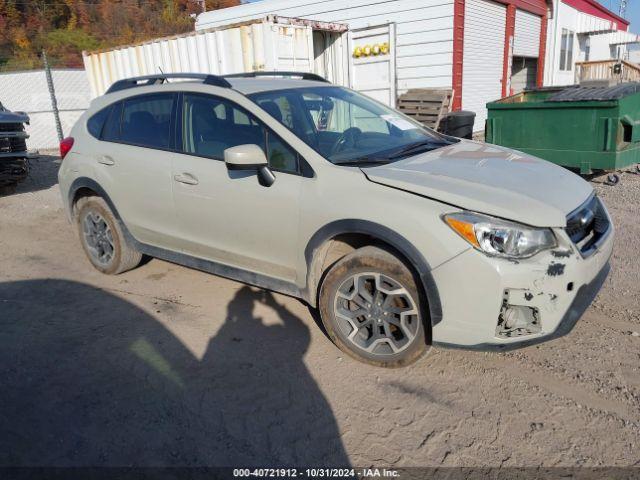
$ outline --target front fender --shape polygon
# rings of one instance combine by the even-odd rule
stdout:
[[[304,292],[307,300],[312,306],[316,306],[317,292],[320,276],[316,270],[323,265],[317,266],[316,257],[322,246],[337,236],[344,234],[365,234],[385,243],[392,247],[405,257],[417,274],[427,301],[432,326],[438,324],[442,319],[442,309],[437,286],[431,272],[431,268],[424,257],[415,246],[401,235],[385,226],[367,220],[351,219],[344,219],[335,221],[325,225],[315,232],[307,244],[304,253],[307,266],[307,272],[306,287]]]

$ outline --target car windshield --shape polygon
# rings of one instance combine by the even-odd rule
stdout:
[[[424,127],[419,123],[372,99],[351,90],[334,86],[322,86],[261,92],[248,95],[253,101],[288,128],[298,137],[321,155],[334,164],[360,166],[390,162],[414,154],[448,145],[452,140]]]

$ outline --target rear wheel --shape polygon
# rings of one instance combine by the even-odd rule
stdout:
[[[385,367],[399,367],[413,363],[427,351],[423,311],[424,307],[412,274],[405,264],[389,252],[376,247],[364,247],[342,258],[328,272],[322,284],[320,295],[320,311],[323,323],[330,337],[339,348],[350,355],[364,362]]]
[[[104,200],[99,197],[87,197],[79,200],[77,207],[77,224],[81,243],[87,256],[95,268],[105,274],[118,274],[134,268],[140,263],[142,255],[126,242],[120,225]]]

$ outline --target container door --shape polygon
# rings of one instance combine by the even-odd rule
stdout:
[[[350,80],[350,87],[392,107],[396,106],[395,46],[395,24],[388,23],[381,25],[350,30],[349,34]]]
[[[272,24],[272,29],[278,34],[275,42],[276,48],[274,54],[274,66],[273,70],[280,71],[314,72],[314,60],[313,33],[311,27],[302,25],[288,25]]]
[[[506,21],[506,6],[485,0],[466,0],[465,5],[463,64],[462,108],[476,113],[474,131],[480,131],[484,129],[487,116],[486,103],[502,98],[502,82],[504,58],[504,48]]]

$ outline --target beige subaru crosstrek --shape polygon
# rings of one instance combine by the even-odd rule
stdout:
[[[94,267],[107,274],[119,274],[137,266],[144,254],[296,297],[319,309],[327,333],[340,349],[366,362],[387,367],[406,365],[418,359],[433,344],[475,348],[507,348],[526,345],[568,333],[594,297],[608,273],[614,230],[605,207],[586,180],[551,163],[505,148],[444,136],[357,92],[331,84],[312,74],[270,74],[222,76],[195,74],[158,75],[118,81],[83,114],[61,146],[60,188],[70,220],[77,226],[82,246]]]

